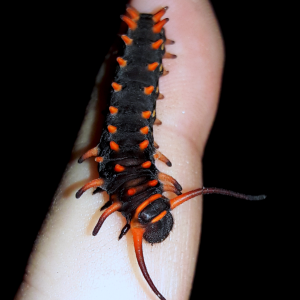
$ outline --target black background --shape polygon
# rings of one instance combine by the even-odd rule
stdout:
[[[4,189],[7,193],[2,200],[8,207],[5,212],[5,230],[8,234],[5,261],[10,262],[7,274],[10,299],[14,295],[21,281],[31,248],[68,161],[90,97],[96,75],[104,58],[118,31],[121,22],[119,15],[125,12],[125,1],[115,1],[104,5],[99,3],[73,5],[64,7],[44,2],[38,6],[18,6],[6,26],[9,39],[5,47],[9,52],[5,59],[11,67],[7,75],[10,93],[5,102],[8,106],[2,109],[2,115],[11,121],[3,131],[5,138],[3,161],[8,164]],[[269,145],[268,124],[270,98],[276,99],[276,95],[270,96],[270,63],[272,24],[269,17],[269,8],[253,1],[221,1],[211,1],[218,19],[224,37],[226,52],[226,62],[219,109],[206,149],[203,163],[204,185],[221,187],[248,194],[268,194],[267,200],[255,203],[227,197],[210,195],[205,197],[202,235],[196,275],[191,299],[208,299],[227,295],[239,299],[259,293],[261,297],[267,294],[269,287],[264,280],[273,272],[270,254],[274,245],[273,234],[274,227],[271,220],[271,208],[269,154],[271,150]],[[34,186],[35,192],[30,192]]]

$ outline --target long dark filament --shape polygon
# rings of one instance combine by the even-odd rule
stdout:
[[[266,198],[266,195],[260,195],[256,196],[248,195],[237,193],[232,191],[219,188],[206,188],[202,187],[204,188],[197,189],[183,194],[170,200],[170,204],[171,210],[188,200],[202,194],[219,194],[231,196],[233,197],[251,201],[262,200]]]

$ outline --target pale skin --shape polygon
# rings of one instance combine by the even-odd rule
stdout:
[[[116,299],[158,299],[144,279],[137,264],[133,246],[132,235],[130,231],[118,242],[118,236],[126,221],[119,212],[115,213],[106,220],[97,236],[93,237],[91,233],[100,215],[99,209],[108,199],[105,193],[92,196],[92,190],[87,191],[80,199],[75,199],[75,193],[83,184],[97,177],[97,165],[92,159],[79,165],[74,158],[68,165],[51,207],[33,248],[22,284],[16,296],[16,300],[76,299],[81,300]],[[157,102],[157,116],[163,124],[154,128],[154,137],[162,153],[169,158],[174,166],[168,167],[161,162],[157,162],[158,169],[176,178],[185,192],[202,187],[201,160],[206,142],[215,116],[219,94],[224,60],[224,52],[222,38],[210,4],[205,0],[194,1],[188,0],[170,0],[158,1],[135,0],[130,4],[141,12],[154,13],[164,6],[170,6],[165,16],[171,20],[164,26],[167,38],[175,41],[175,45],[166,45],[166,51],[177,55],[177,59],[163,59],[163,65],[170,73],[159,80],[160,91],[166,98]],[[201,226],[202,206],[201,197],[199,196],[175,208],[172,213],[176,223],[168,238],[163,242],[152,246],[144,241],[143,247],[145,259],[149,274],[157,288],[165,298],[171,300],[188,299],[192,284],[199,245]],[[97,98],[93,96],[73,151],[79,156],[96,144],[91,144],[91,137],[94,131],[93,125],[100,114],[95,108]],[[168,198],[174,198],[175,194],[167,193]],[[102,92],[95,89],[96,94]],[[100,84],[103,77],[99,76]]]

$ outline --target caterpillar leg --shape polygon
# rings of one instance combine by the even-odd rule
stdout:
[[[154,125],[161,125],[162,123],[157,117],[154,122]]]
[[[164,58],[170,59],[174,59],[177,58],[177,55],[166,52],[163,57]]]
[[[169,74],[169,71],[168,71],[164,69],[163,70],[162,76],[166,76],[165,75]]]
[[[157,99],[159,100],[164,99],[164,95],[160,93],[159,94]]]
[[[119,240],[128,232],[130,228],[130,224],[128,222],[122,229],[118,239]]]
[[[175,41],[168,39],[166,39],[165,44],[167,45],[171,45],[175,43]]]

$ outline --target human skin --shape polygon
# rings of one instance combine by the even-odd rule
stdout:
[[[93,237],[91,233],[101,213],[98,209],[108,200],[105,193],[92,196],[92,190],[87,191],[79,200],[75,198],[76,191],[85,183],[97,177],[96,164],[92,159],[79,165],[74,158],[68,165],[43,226],[35,242],[22,283],[15,299],[22,300],[70,299],[74,300],[123,299],[158,299],[149,287],[139,269],[134,252],[132,235],[130,231],[118,242],[118,237],[126,219],[119,213],[112,214],[105,222],[97,236]],[[164,26],[167,38],[175,41],[175,45],[166,45],[166,51],[177,55],[177,59],[163,59],[163,65],[170,73],[159,80],[160,91],[166,98],[157,102],[157,116],[163,123],[159,126],[155,126],[154,133],[155,141],[159,144],[161,152],[168,157],[173,164],[171,168],[157,161],[157,169],[176,178],[183,188],[183,193],[202,186],[201,161],[205,145],[215,116],[220,89],[224,58],[223,43],[215,17],[208,1],[174,0],[154,1],[136,0],[130,4],[141,12],[152,13],[164,6],[170,6],[165,16],[171,20]],[[145,261],[150,275],[157,288],[166,299],[188,299],[193,279],[199,245],[201,225],[202,207],[201,197],[199,196],[177,207],[172,213],[174,218],[174,226],[168,238],[163,242],[152,246],[144,241],[143,245]],[[95,130],[93,126],[101,114],[95,107],[99,98],[95,95],[102,92],[96,88],[73,150],[73,156],[78,153],[82,154],[88,149],[92,147],[91,140]],[[99,76],[100,84],[104,78]],[[170,192],[167,196],[174,197]]]

